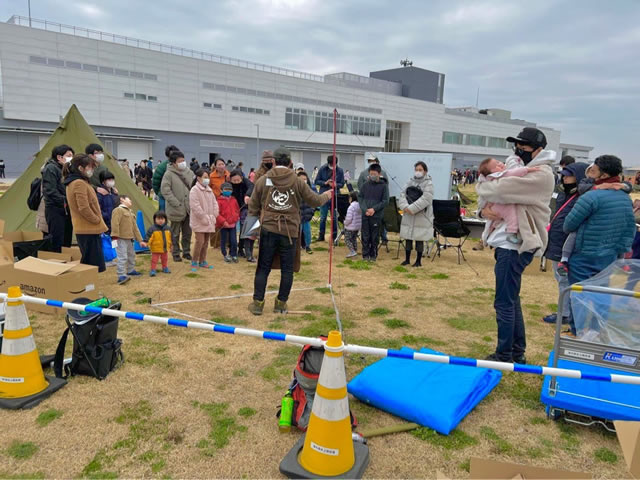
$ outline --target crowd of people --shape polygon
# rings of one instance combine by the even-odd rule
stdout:
[[[135,240],[151,251],[151,276],[169,272],[169,251],[174,262],[190,261],[192,271],[214,268],[208,261],[209,247],[219,247],[223,262],[236,263],[242,258],[257,264],[251,313],[262,315],[267,279],[274,265],[281,270],[280,288],[273,311],[286,312],[294,274],[299,265],[300,248],[312,254],[311,220],[319,209],[318,243],[325,240],[328,215],[334,216],[331,240],[337,239],[337,212],[331,208],[331,200],[346,189],[349,203],[343,223],[348,258],[358,256],[358,238],[364,261],[376,262],[380,242],[386,240],[383,216],[389,201],[389,178],[375,155],[370,155],[354,190],[336,155],[329,155],[325,164],[307,174],[303,164],[294,165],[286,148],[263,152],[259,168],[244,173],[242,164],[217,158],[212,165],[198,163],[194,157],[188,165],[184,155],[175,145],[165,147],[166,160],[153,167],[153,158],[139,162],[132,173],[124,161],[120,165],[148,196],[154,192],[160,205],[147,232],[139,232],[131,199],[119,193],[114,176],[104,164],[104,150],[94,143],[77,155],[68,145],[57,145],[42,170],[42,205],[38,222],[48,232],[54,252],[70,244],[74,232],[82,254],[82,262],[106,270],[101,239],[103,234],[110,235],[117,252],[116,269],[120,285],[141,274],[135,270]],[[559,176],[554,175],[555,152],[546,149],[547,142],[543,132],[529,126],[506,140],[514,144],[514,152],[504,163],[489,157],[476,170],[454,171],[452,177],[461,183],[477,183],[479,216],[487,221],[482,243],[494,249],[496,294],[494,303],[498,328],[496,350],[487,359],[520,363],[526,363],[526,336],[520,301],[522,273],[537,254],[551,260],[559,290],[593,276],[630,250],[637,230],[630,195],[631,185],[623,181],[621,159],[611,155],[599,156],[591,166],[568,157],[561,159]],[[419,160],[396,201],[402,212],[400,236],[404,242],[406,255],[402,265],[410,265],[413,249],[417,252],[412,267],[420,267],[427,243],[434,237],[433,184],[427,165]],[[560,321],[568,325],[567,335],[577,335],[569,304],[564,304]],[[558,189],[553,215],[550,206],[554,189]],[[259,221],[259,232],[247,233]],[[555,322],[558,318],[550,314],[544,321]],[[258,258],[254,258],[255,241],[258,240]]]

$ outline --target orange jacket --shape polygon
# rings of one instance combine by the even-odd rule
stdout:
[[[224,175],[220,175],[215,169],[209,174],[210,182],[210,186],[216,198],[221,195],[221,188],[222,184],[229,181],[230,177],[229,172],[225,170]]]

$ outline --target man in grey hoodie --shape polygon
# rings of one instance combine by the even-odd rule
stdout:
[[[489,234],[483,236],[487,243],[495,249],[495,266],[496,288],[494,305],[498,327],[498,335],[496,352],[490,355],[487,360],[521,363],[525,363],[526,337],[520,301],[521,274],[531,262],[535,253],[541,254],[546,247],[548,237],[546,227],[550,218],[549,202],[556,184],[552,168],[557,153],[545,149],[547,142],[545,134],[536,128],[526,127],[515,137],[508,137],[507,141],[514,144],[514,154],[505,161],[508,169],[516,166],[539,167],[538,171],[532,172],[523,177],[507,177],[479,184],[475,187],[479,195],[479,206],[482,217],[495,222],[502,220],[491,208],[486,206],[487,203],[515,204],[518,218],[519,234],[522,240],[520,244],[509,242],[504,221]]]

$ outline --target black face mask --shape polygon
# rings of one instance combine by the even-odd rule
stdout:
[[[570,184],[564,183],[563,185],[564,191],[566,195],[571,195],[577,191],[577,183],[568,183]]]
[[[520,148],[516,148],[514,151],[515,155],[519,157],[524,163],[525,165],[529,164],[532,160],[532,156],[533,152],[526,151]]]

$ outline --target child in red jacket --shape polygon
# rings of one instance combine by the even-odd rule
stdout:
[[[236,225],[240,216],[240,209],[237,200],[232,196],[233,188],[232,183],[224,182],[221,187],[221,195],[217,198],[219,209],[219,213],[216,219],[216,229],[221,231],[221,250],[225,262],[229,263],[231,262],[238,263],[237,252],[237,242]],[[230,250],[227,255],[227,244],[230,243]]]

